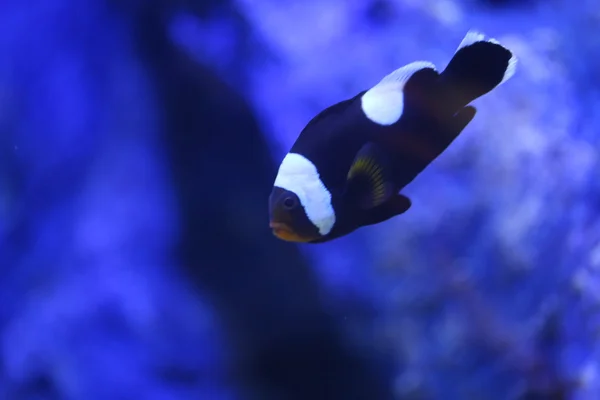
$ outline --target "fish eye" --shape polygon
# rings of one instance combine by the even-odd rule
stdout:
[[[288,197],[284,199],[283,204],[283,205],[285,209],[289,210],[293,209],[296,205],[296,200],[292,197]]]

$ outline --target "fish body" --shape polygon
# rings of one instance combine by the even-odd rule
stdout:
[[[471,30],[465,37],[447,66],[441,73],[437,71],[435,65],[426,61],[417,61],[395,70],[370,89],[326,108],[309,121],[281,163],[269,200],[270,225],[275,235],[282,240],[295,242],[322,243],[345,235],[363,226],[376,224],[407,211],[411,205],[411,200],[399,192],[445,150],[475,116],[476,109],[469,104],[507,80],[514,74],[517,61],[512,52],[494,40]]]

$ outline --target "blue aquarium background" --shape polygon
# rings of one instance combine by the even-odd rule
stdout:
[[[409,400],[600,399],[600,162],[600,8],[596,0],[568,1],[397,0],[34,0],[29,2],[5,0],[0,7],[0,400]],[[408,213],[323,245],[296,245],[277,240],[268,229],[267,199],[280,161],[308,120],[320,110],[370,87],[391,71],[414,60],[429,60],[443,68],[467,31],[474,28],[496,37],[520,58],[517,73],[510,81],[475,102],[479,114],[457,140],[404,191],[414,202]]]

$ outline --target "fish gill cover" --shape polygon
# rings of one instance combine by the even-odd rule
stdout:
[[[597,32],[600,15],[594,0],[576,3],[427,0],[365,1],[321,0],[107,1],[41,0],[30,2],[4,1],[0,15],[0,238],[0,399],[210,399],[467,399],[600,398],[598,354],[600,231],[598,217],[598,126],[600,46]],[[277,165],[304,124],[321,109],[369,87],[396,67],[423,58],[443,67],[466,31],[473,27],[495,37],[519,56],[519,72],[509,83],[477,102],[478,115],[456,142],[406,189],[414,204],[407,214],[320,247],[300,248],[277,241],[268,231],[266,203]]]

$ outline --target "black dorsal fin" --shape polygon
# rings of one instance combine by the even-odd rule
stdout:
[[[332,116],[343,113],[356,99],[363,95],[367,91],[362,91],[355,96],[349,99],[344,100],[334,104],[326,108],[320,112],[309,121],[303,130],[307,130],[315,126],[318,122],[327,117]]]

